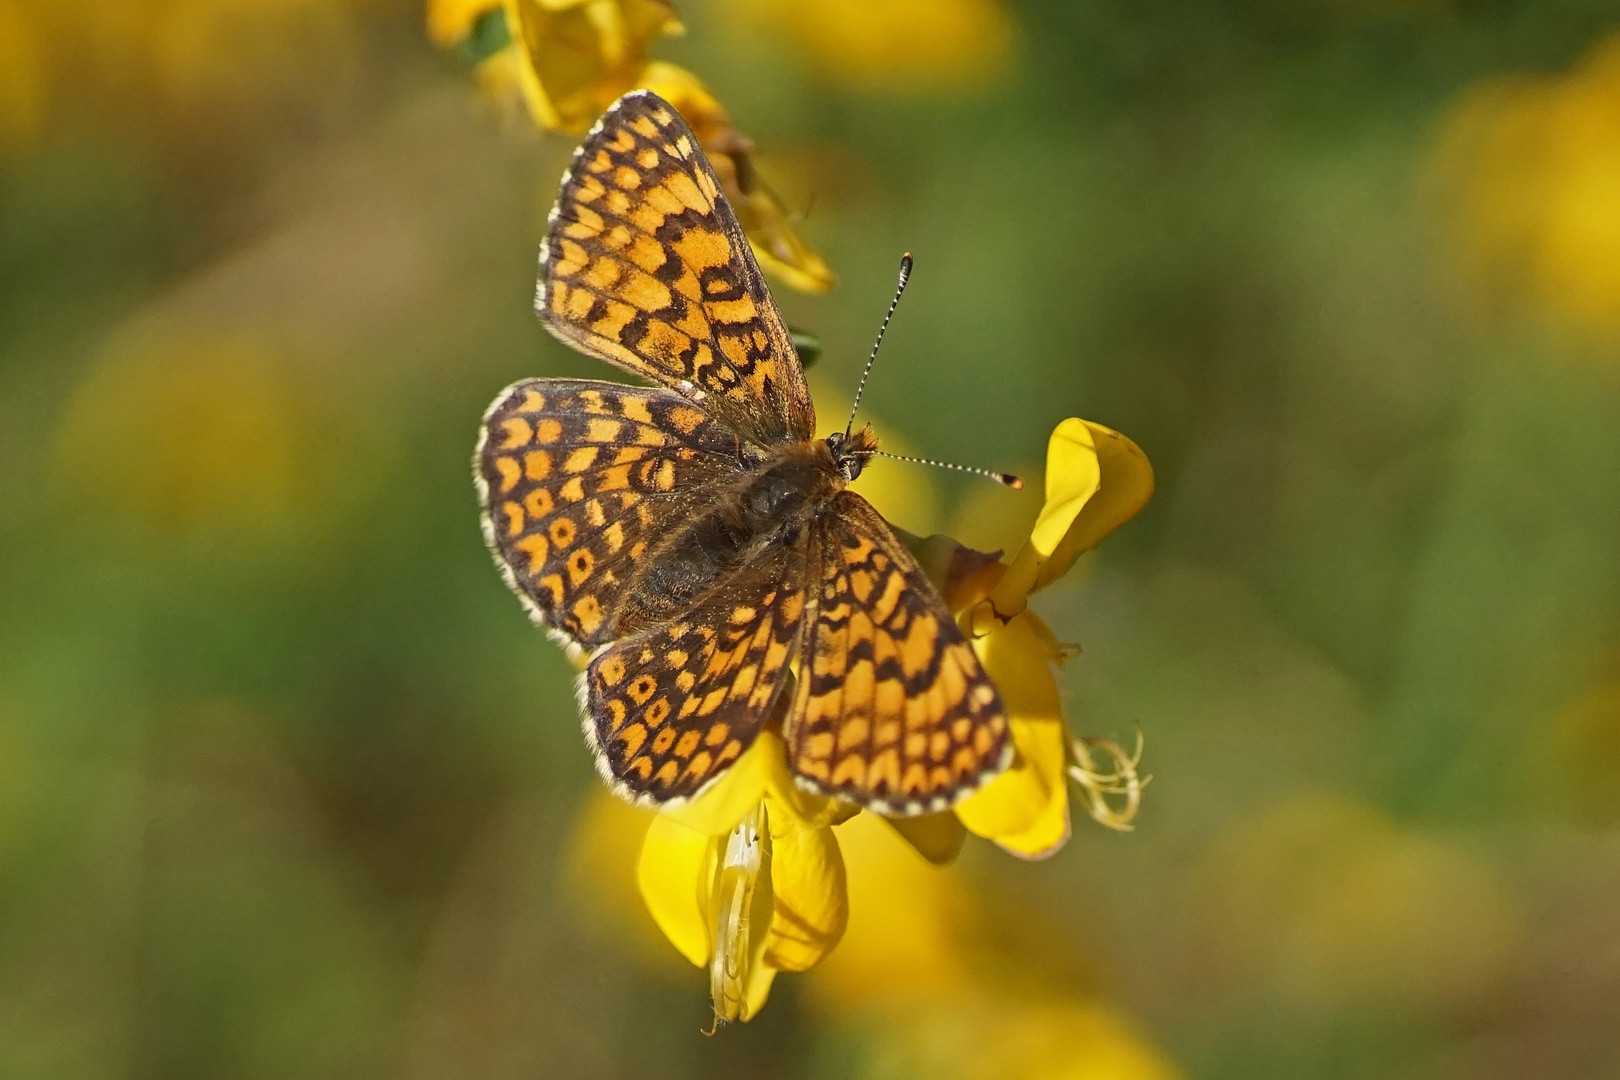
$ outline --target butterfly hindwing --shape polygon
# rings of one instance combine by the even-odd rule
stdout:
[[[672,106],[644,90],[621,97],[583,142],[563,183],[542,252],[535,308],[553,333],[572,346],[693,397],[745,438],[761,446],[810,437],[814,427],[813,408],[791,340],[742,231],[693,133]]]
[[[475,461],[486,539],[505,578],[536,619],[580,645],[597,645],[617,637],[614,615],[633,593],[640,566],[674,523],[709,506],[726,483],[736,479],[745,450],[740,440],[682,396],[668,391],[584,380],[540,379],[517,382],[499,395],[486,414]]]
[[[889,814],[909,814],[945,808],[1009,765],[1012,754],[1003,702],[944,603],[911,554],[878,513],[861,496],[847,490],[835,497],[820,523],[817,611],[801,664],[797,696],[789,715],[787,736],[790,767],[803,786]]]
[[[727,577],[676,620],[612,644],[598,653],[581,676],[585,731],[604,777],[635,801],[662,805],[689,798],[731,766],[754,740],[780,695],[799,642],[806,613],[809,529],[792,545],[771,548]]]

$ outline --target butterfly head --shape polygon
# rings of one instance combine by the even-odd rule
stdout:
[[[867,424],[860,430],[850,434],[835,432],[828,436],[826,441],[838,469],[846,482],[853,482],[861,473],[867,463],[878,451],[878,440],[871,425]]]

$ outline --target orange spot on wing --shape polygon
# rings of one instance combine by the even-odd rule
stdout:
[[[518,417],[514,417],[501,421],[501,427],[505,436],[505,440],[501,446],[501,450],[511,450],[520,447],[528,442],[532,436],[532,428],[526,420]]]

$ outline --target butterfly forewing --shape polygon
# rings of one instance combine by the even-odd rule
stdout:
[[[795,545],[772,548],[724,580],[675,621],[615,643],[596,655],[583,675],[584,725],[603,776],[635,801],[663,804],[689,798],[731,765],[755,740],[784,686],[805,620],[810,534],[806,529]]]
[[[633,590],[639,567],[675,523],[713,503],[720,487],[736,478],[746,451],[740,440],[678,393],[584,380],[540,379],[521,382],[503,391],[487,413],[474,467],[483,503],[485,537],[509,584],[539,620],[581,645],[597,645],[619,636],[613,617]]]
[[[562,185],[550,230],[543,244],[536,309],[554,334],[577,348],[696,398],[737,432],[759,445],[809,438],[814,428],[814,410],[789,336],[736,219],[690,129],[673,108],[651,93],[633,92],[613,106],[581,146]]]
[[[798,689],[787,731],[790,765],[802,784],[820,793],[845,798],[883,813],[906,814],[942,809],[975,789],[1010,763],[1007,721],[1000,697],[940,597],[910,553],[877,512],[857,494],[846,491],[835,497],[820,523],[817,613],[801,663]]]

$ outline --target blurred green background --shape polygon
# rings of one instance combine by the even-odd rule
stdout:
[[[707,1040],[705,978],[635,924],[634,836],[603,822],[561,652],[528,625],[482,548],[468,463],[480,412],[499,388],[524,375],[613,375],[548,338],[530,312],[537,241],[572,139],[543,135],[477,98],[466,57],[431,47],[415,0],[0,0],[0,1077],[1046,1077],[1595,1078],[1620,1076],[1620,43],[1614,0],[1105,0],[678,4],[690,32],[656,49],[699,74],[760,146],[760,163],[843,281],[825,298],[776,291],[791,322],[819,333],[822,423],[841,418],[904,249],[918,266],[866,400],[885,435],[936,457],[1036,472],[1052,424],[1077,414],[1130,434],[1154,461],[1160,488],[1148,510],[1035,605],[1083,653],[1063,670],[1071,728],[1127,741],[1141,728],[1153,781],[1133,835],[1085,822],[1055,859],[1027,865],[975,840],[958,865],[901,887],[956,889],[934,950],[959,949],[982,989],[924,1023],[839,1010],[861,945],[853,925],[843,976],[784,976],[762,1017]],[[1032,511],[1013,496],[913,470],[909,527],[993,548],[1018,541]],[[889,900],[856,887],[855,919]]]

